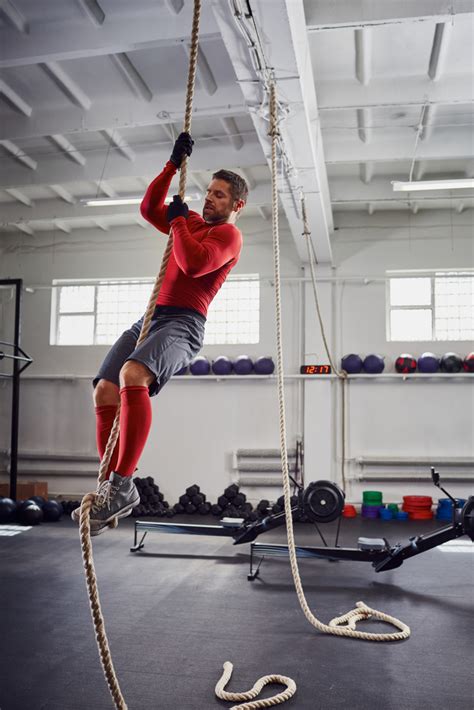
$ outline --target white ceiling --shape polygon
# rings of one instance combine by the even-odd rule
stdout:
[[[473,102],[473,6],[471,0],[336,0],[203,0],[200,52],[192,131],[196,146],[189,167],[188,193],[201,197],[213,170],[223,167],[240,171],[250,182],[251,192],[246,215],[269,223],[271,211],[268,128],[265,94],[256,60],[273,70],[284,115],[280,125],[288,172],[279,176],[281,218],[303,260],[299,195],[304,191],[318,260],[330,262],[334,214],[338,212],[455,209],[459,212],[474,207],[474,190],[402,194],[392,192],[391,180],[422,179],[474,177]],[[182,126],[192,8],[190,0],[31,0],[0,1],[0,232],[21,234],[55,230],[102,229],[128,225],[147,228],[136,206],[88,208],[81,201],[96,196],[139,196],[170,155],[173,139]]]

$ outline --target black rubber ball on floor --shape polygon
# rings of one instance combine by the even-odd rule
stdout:
[[[24,525],[32,526],[40,524],[44,518],[42,509],[37,505],[33,501],[27,505],[23,504],[18,512],[18,519],[21,524]]]
[[[33,496],[28,500],[34,501],[38,506],[42,508],[46,501],[46,500],[44,497],[40,496]]]
[[[8,498],[4,498],[0,500],[0,524],[6,524],[14,522],[16,517],[17,508],[16,504],[12,499]]]
[[[59,521],[61,517],[63,512],[61,504],[57,501],[53,500],[49,500],[44,503],[42,508],[43,512],[44,520],[48,522],[54,522]]]

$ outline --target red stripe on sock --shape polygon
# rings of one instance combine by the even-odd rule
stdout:
[[[122,476],[132,476],[146,443],[151,426],[152,418],[152,413],[148,387],[144,386],[125,386],[120,391],[121,404],[120,419],[120,435],[118,461],[114,470]]]
[[[96,421],[96,444],[100,459],[103,458],[115,417],[117,409],[117,405],[104,405],[95,407]],[[111,458],[107,473],[107,479],[109,476],[111,471],[115,470],[117,464],[119,449],[118,441],[111,456]]]

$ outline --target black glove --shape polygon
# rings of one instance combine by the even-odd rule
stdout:
[[[178,137],[175,142],[172,153],[170,157],[170,161],[174,163],[177,168],[180,168],[183,159],[185,155],[189,157],[192,152],[192,147],[194,143],[189,133],[183,131]]]
[[[167,211],[167,219],[170,224],[175,218],[180,217],[188,218],[189,210],[187,204],[183,202],[179,195],[175,195],[172,202],[169,205]]]

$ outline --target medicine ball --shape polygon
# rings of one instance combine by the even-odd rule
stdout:
[[[434,373],[438,371],[440,362],[439,358],[434,354],[430,352],[424,352],[418,360],[418,370],[422,373]]]
[[[395,364],[395,368],[398,373],[406,374],[415,372],[417,367],[417,360],[411,355],[405,353],[396,358]]]
[[[233,368],[232,361],[228,357],[224,356],[218,356],[212,363],[212,370],[214,374],[219,375],[228,375],[232,373]]]
[[[198,356],[191,362],[190,367],[191,374],[198,376],[204,375],[208,375],[210,373],[211,367],[209,360],[203,356]]]
[[[261,356],[255,360],[254,366],[254,370],[256,374],[265,375],[269,375],[273,374],[275,367],[272,357],[268,356]]]
[[[61,504],[55,500],[50,500],[45,502],[42,508],[43,514],[45,521],[50,522],[54,522],[58,521],[61,517],[63,512]]]
[[[357,354],[351,353],[342,357],[341,362],[341,369],[346,371],[349,374],[357,374],[362,371],[363,363],[362,358]]]
[[[14,522],[16,515],[17,507],[15,501],[9,498],[2,498],[0,501],[0,524],[8,524]]]
[[[44,497],[35,495],[28,499],[29,500],[35,502],[41,509],[46,501],[46,500]]]
[[[179,376],[187,374],[188,370],[188,366],[185,366],[181,368],[181,369],[174,373],[174,376]]]
[[[43,521],[43,513],[41,509],[38,505],[33,502],[29,501],[25,501],[25,503],[21,506],[17,513],[19,522],[23,525],[33,526],[39,524]]]
[[[246,355],[241,355],[235,359],[233,364],[234,368],[236,374],[241,375],[247,375],[253,372],[254,367],[252,359]]]
[[[383,357],[377,354],[370,354],[366,356],[363,362],[363,368],[366,373],[371,374],[380,374],[384,369],[384,361]]]
[[[463,367],[463,362],[460,356],[453,352],[449,352],[442,356],[440,363],[440,368],[442,372],[451,373],[455,373],[460,372]]]
[[[474,352],[470,352],[464,359],[463,363],[463,367],[464,371],[471,373],[474,373]]]

